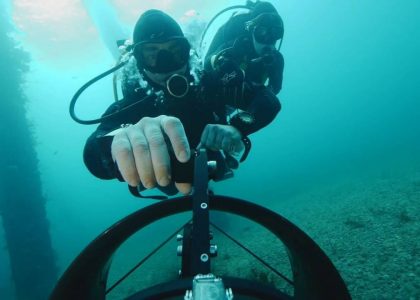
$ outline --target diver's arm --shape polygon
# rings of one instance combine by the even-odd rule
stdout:
[[[243,135],[246,136],[259,130],[272,122],[281,109],[281,104],[276,95],[281,90],[283,75],[283,64],[284,64],[282,55],[278,53],[275,58],[275,62],[268,71],[269,79],[269,84],[266,86],[262,84],[250,81],[244,73],[244,76],[242,88],[242,97],[238,98],[236,97],[236,93],[229,92],[224,94],[225,103],[235,108],[238,108],[250,114],[254,120],[251,124],[243,124],[247,126],[236,127],[240,130]],[[228,66],[227,70],[236,70],[236,74],[242,72],[238,65],[230,60],[229,60],[224,64]],[[229,75],[233,71],[227,71]]]
[[[247,80],[247,76],[245,76],[243,95],[242,100],[235,103],[235,106],[251,114],[254,118],[254,122],[249,126],[243,128],[239,128],[244,135],[248,135],[259,130],[272,122],[281,109],[281,104],[276,95],[279,93],[282,87],[284,63],[284,59],[281,53],[275,51],[269,59],[269,65],[262,65],[267,68],[268,82],[267,86]]]
[[[120,175],[116,171],[116,167],[111,155],[111,145],[113,138],[116,134],[115,130],[119,130],[129,124],[133,124],[139,121],[142,116],[151,115],[151,105],[144,101],[134,108],[123,110],[127,107],[135,102],[136,98],[124,98],[126,99],[112,103],[101,117],[109,116],[114,114],[114,116],[104,120],[88,138],[85,145],[83,155],[84,162],[89,171],[95,176],[101,179],[113,179]]]
[[[112,136],[106,136],[122,126],[119,118],[115,118],[101,123],[95,131],[88,138],[85,145],[83,155],[84,162],[89,171],[95,176],[101,179],[111,179],[116,178],[117,173],[116,173],[114,161],[112,160],[111,151]],[[108,109],[103,116],[107,115],[117,110],[117,105],[113,104]]]
[[[261,129],[271,123],[280,111],[281,109],[281,104],[279,100],[273,92],[269,88],[265,87],[255,87],[252,92],[252,99],[249,105],[244,109],[254,117],[254,121],[252,124],[238,128],[245,137]]]
[[[276,58],[276,67],[273,66],[268,86],[252,82],[248,80],[235,59],[228,55],[221,55],[216,64],[211,66],[210,70],[205,73],[206,77],[203,77],[203,84],[208,87],[208,90],[214,91],[224,104],[240,109],[252,115],[255,121],[251,124],[243,124],[244,126],[233,125],[241,132],[244,137],[257,131],[271,123],[279,112],[281,108],[280,100],[275,95],[280,91],[282,83],[283,63],[283,58],[280,53]],[[237,97],[238,94],[243,97]]]
[[[147,188],[153,188],[158,185],[163,187],[168,185],[172,180],[171,167],[169,148],[173,150],[175,157],[179,162],[184,163],[190,159],[190,147],[181,121],[174,117],[162,115],[153,117],[144,116],[136,123],[109,131],[112,127],[102,124],[89,138],[84,149],[84,160],[87,167],[93,175],[102,179],[111,179],[116,177],[134,187],[140,184]],[[188,194],[191,190],[191,183],[174,182],[176,187],[182,194]]]
[[[84,162],[89,171],[95,176],[101,179],[111,179],[116,178],[115,166],[111,156],[110,151],[106,151],[105,149],[110,149],[110,145],[112,141],[112,138],[104,138],[107,132],[102,132],[97,130],[89,137],[85,145],[83,155]],[[98,138],[99,135],[103,138]]]
[[[284,64],[284,59],[282,54],[278,52],[275,52],[273,59],[273,63],[271,67],[268,70],[268,75],[269,81],[268,86],[271,90],[273,93],[277,95],[280,91],[282,87],[283,76]]]
[[[111,179],[115,178],[122,179],[116,169],[114,161],[111,154],[111,146],[113,138],[117,133],[116,130],[120,130],[128,124],[136,124],[142,117],[149,116],[156,116],[157,114],[154,108],[154,101],[141,101],[143,94],[138,92],[112,104],[108,108],[101,117],[114,115],[103,121],[89,137],[85,145],[83,154],[84,162],[89,171],[95,176],[102,179]]]
[[[231,107],[235,110],[238,109],[247,112],[252,116],[253,120],[252,124],[242,124],[245,126],[238,126],[237,124],[229,123],[241,132],[242,136],[245,137],[259,130],[272,122],[281,109],[281,104],[279,100],[270,88],[259,84],[247,83],[246,82],[242,98],[238,99],[237,94],[237,87],[233,86],[222,89],[218,78],[224,77],[214,71],[213,73],[206,73],[202,81],[208,91],[210,90],[209,94],[214,93],[211,97],[217,97],[223,104]]]

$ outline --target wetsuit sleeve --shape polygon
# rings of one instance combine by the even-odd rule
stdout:
[[[274,80],[270,78],[270,83],[267,87],[261,84],[250,81],[245,78],[244,88],[242,97],[238,98],[238,90],[242,91],[242,85],[243,79],[238,81],[231,78],[227,84],[222,83],[223,78],[228,78],[230,74],[240,74],[241,72],[238,66],[228,59],[217,71],[212,70],[206,73],[202,82],[209,94],[213,93],[218,99],[226,105],[243,110],[251,114],[254,118],[254,122],[245,126],[237,127],[245,137],[246,136],[257,131],[271,123],[279,112],[281,108],[281,104],[275,93],[279,91],[281,87],[282,74]],[[240,85],[236,85],[239,81]]]
[[[135,124],[142,118],[146,116],[151,117],[155,117],[160,113],[156,110],[155,103],[155,98],[152,96],[149,97],[144,90],[138,90],[136,94],[114,103],[110,106],[102,116],[110,116],[104,120],[88,138],[85,145],[83,155],[84,162],[89,171],[95,176],[102,179],[111,179],[115,178],[122,179],[112,158],[111,151],[111,147],[113,136],[107,136],[107,134],[119,128],[124,124]]]
[[[102,179],[112,179],[117,177],[117,174],[115,164],[112,159],[111,152],[111,145],[113,137],[105,136],[112,131],[121,127],[121,124],[126,123],[130,123],[121,116],[106,121],[100,124],[96,130],[89,136],[84,147],[83,158],[85,164],[89,171],[95,176]],[[102,116],[108,115],[116,111],[118,108],[118,104],[112,104]]]
[[[251,134],[261,129],[271,123],[275,118],[281,109],[281,104],[279,100],[275,94],[268,88],[264,87],[255,87],[252,91],[252,97],[249,105],[244,109],[253,115],[255,121],[248,127],[240,129],[241,133],[246,136]]]
[[[282,87],[283,76],[284,64],[284,59],[282,54],[278,52],[277,51],[273,59],[274,61],[273,66],[269,69],[268,73],[269,81],[269,87],[272,91],[274,94],[278,94],[280,91]]]

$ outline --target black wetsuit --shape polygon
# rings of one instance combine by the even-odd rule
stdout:
[[[161,115],[165,115],[174,116],[180,119],[184,127],[190,146],[191,147],[196,147],[200,140],[202,132],[207,124],[226,124],[226,110],[225,103],[216,97],[207,95],[216,95],[205,91],[210,89],[195,88],[191,88],[189,93],[181,99],[173,98],[167,95],[165,97],[165,105],[160,104],[155,98],[141,102],[127,110],[119,113],[109,120],[103,121],[87,140],[84,151],[84,161],[87,167],[93,175],[103,179],[111,179],[117,177],[116,169],[111,156],[111,147],[112,137],[103,137],[108,133],[118,128],[123,124],[134,124],[144,117],[155,117]],[[249,104],[247,108],[249,112],[253,114],[255,118],[255,123],[244,132],[241,133],[246,136],[256,131],[269,124],[275,117],[280,110],[280,103],[274,94],[266,88],[258,88],[249,93]],[[137,91],[128,94],[124,100],[115,103],[110,106],[104,114],[107,115],[135,102],[146,97],[146,91],[142,89],[137,89]]]

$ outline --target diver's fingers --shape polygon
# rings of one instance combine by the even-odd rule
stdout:
[[[240,140],[235,144],[234,151],[234,152],[239,153],[243,151],[244,151],[245,147],[245,145],[243,141],[241,140]]]
[[[220,149],[222,140],[223,138],[223,129],[222,131],[220,125],[214,124],[207,124],[203,132],[201,141],[204,146],[209,149],[216,151]]]
[[[235,134],[231,132],[225,132],[222,143],[221,148],[223,150],[230,154],[232,154],[239,153],[243,151],[245,147],[244,144],[240,138],[240,136]]]
[[[223,139],[221,145],[221,149],[231,154],[231,152],[233,152],[235,146],[233,145],[235,144],[234,142],[229,134],[225,134],[223,137]]]
[[[153,122],[144,127],[144,132],[149,146],[155,177],[157,181],[160,186],[166,186],[171,182],[170,157],[168,151],[167,145],[160,127],[160,122]]]
[[[166,116],[161,116],[160,123],[163,130],[166,134],[170,140],[173,150],[178,161],[182,162],[186,162],[190,159],[191,153],[190,148],[186,134],[183,126],[181,122],[178,118]]]
[[[213,130],[214,130],[215,137],[214,138],[214,147],[217,151],[218,150],[222,149],[222,144],[225,137],[229,140],[231,140],[231,136],[230,136],[228,131],[224,130],[225,129],[221,127],[216,125]]]
[[[128,137],[126,131],[123,131],[114,136],[111,146],[111,153],[113,158],[116,163],[123,178],[128,184],[132,186],[136,186],[139,184],[140,180],[136,167],[135,160],[133,154],[131,145]]]
[[[148,142],[140,125],[136,124],[127,128],[127,133],[131,145],[134,158],[134,162],[141,182],[144,187],[148,188],[152,188],[156,185],[156,180],[153,168],[152,162],[151,155]]]
[[[238,140],[240,141],[235,141],[231,143],[227,150],[226,150],[229,154],[234,155],[241,153],[244,151],[245,147],[244,142],[243,144],[242,140]]]
[[[207,148],[209,148],[213,150],[217,150],[215,143],[217,134],[217,127],[212,124],[208,124],[206,127],[208,131],[207,139],[206,140],[206,144]]]
[[[191,193],[192,188],[192,184],[188,183],[179,183],[175,182],[175,185],[179,192],[185,195],[187,195]]]
[[[201,136],[200,143],[201,147],[207,147],[207,139],[209,132],[209,123],[204,129]]]

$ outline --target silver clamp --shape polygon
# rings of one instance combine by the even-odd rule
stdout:
[[[192,290],[187,290],[184,297],[184,300],[233,300],[233,291],[229,288],[225,289],[222,279],[217,277],[212,274],[207,274],[205,275],[199,274],[194,277],[193,282],[193,286]]]

